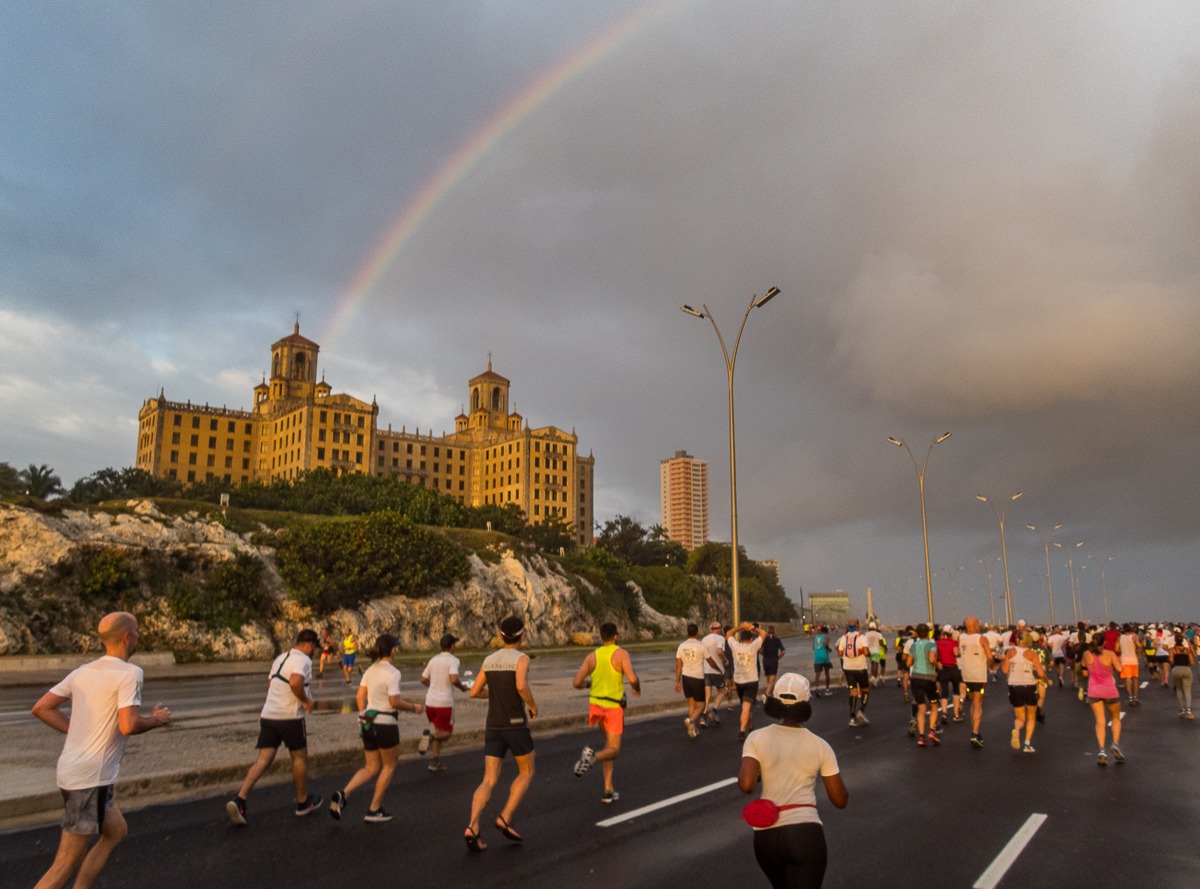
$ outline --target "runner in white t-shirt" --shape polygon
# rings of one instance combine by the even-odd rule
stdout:
[[[808,681],[794,672],[780,676],[765,707],[767,715],[783,722],[753,732],[745,741],[738,777],[739,790],[751,795],[762,780],[761,799],[747,806],[744,816],[755,827],[754,844],[755,858],[772,886],[818,886],[822,883],[827,861],[826,845],[814,789],[819,776],[832,805],[845,809],[849,796],[831,746],[803,726],[812,714]],[[777,818],[771,823],[759,823],[750,813],[767,802],[777,807]]]
[[[1058,684],[1061,689],[1064,684],[1066,657],[1065,647],[1068,636],[1059,628],[1055,628],[1046,641],[1050,648],[1052,660],[1058,675]]]
[[[140,668],[127,662],[139,642],[138,622],[132,614],[121,612],[106,615],[99,624],[99,635],[106,648],[106,655],[73,671],[33,706],[32,714],[51,727],[67,735],[57,766],[56,780],[64,801],[64,814],[59,848],[54,863],[38,885],[61,887],[82,866],[76,885],[89,887],[125,834],[128,827],[112,796],[127,738],[168,724],[171,712],[159,703],[148,718],[140,715],[143,674]],[[63,714],[60,708],[70,701],[71,716]],[[99,840],[92,846],[92,838],[99,833]]]
[[[432,747],[433,755],[427,770],[434,772],[445,770],[440,758],[441,744],[453,734],[454,708],[453,688],[469,691],[459,678],[460,660],[453,654],[459,638],[447,632],[440,640],[440,653],[429,661],[420,678],[421,684],[429,688],[425,701],[425,710],[428,720],[433,726],[433,730],[425,729],[417,750],[422,756]]]
[[[982,748],[983,744],[981,733],[982,701],[988,679],[989,669],[994,662],[990,646],[985,634],[979,633],[980,623],[978,619],[972,616],[965,620],[966,633],[960,635],[957,641],[959,649],[958,663],[970,700],[970,712],[972,728],[971,743],[975,749]]]
[[[715,727],[721,725],[716,712],[727,695],[724,678],[725,656],[725,639],[721,631],[721,624],[714,621],[710,626],[710,633],[701,640],[708,654],[704,667],[707,696],[705,710],[707,722]]]
[[[719,667],[710,656],[706,647],[698,638],[699,629],[696,624],[687,624],[688,638],[679,645],[676,654],[676,693],[683,691],[688,702],[688,715],[685,719],[685,726],[689,737],[696,737],[696,727],[707,725],[703,717],[706,697],[705,666],[715,669]]]
[[[868,654],[870,665],[870,676],[869,683],[872,688],[884,680],[880,673],[885,674],[886,668],[886,643],[884,635],[879,631],[876,624],[872,621],[865,636],[868,644]]]
[[[297,636],[296,646],[275,658],[269,671],[267,697],[260,715],[260,731],[256,745],[259,757],[250,768],[237,797],[227,803],[226,808],[232,822],[240,827],[246,824],[246,802],[250,791],[273,762],[280,744],[286,745],[292,758],[292,774],[297,796],[296,816],[305,816],[319,806],[322,797],[309,795],[307,791],[307,742],[305,714],[313,710],[315,703],[308,690],[312,679],[312,656],[319,643],[316,631],[303,628]]]
[[[836,648],[842,662],[842,668],[849,693],[850,726],[865,726],[869,724],[864,712],[869,696],[868,656],[869,652],[868,637],[858,631],[858,621],[852,618],[847,627],[846,633],[838,640]]]
[[[746,733],[753,727],[752,708],[757,698],[759,681],[757,659],[759,650],[766,635],[766,631],[755,627],[750,622],[744,622],[727,633],[726,638],[733,657],[733,679],[741,705],[739,741],[745,740]]]
[[[354,790],[375,778],[374,795],[363,821],[374,823],[390,821],[394,817],[383,808],[383,797],[391,781],[398,761],[399,735],[398,713],[403,710],[420,714],[425,709],[422,704],[405,701],[401,696],[401,673],[390,661],[399,641],[389,634],[379,635],[368,653],[372,665],[363,673],[356,696],[360,734],[364,749],[365,765],[354,774],[342,790],[331,794],[330,816],[339,821],[348,798]]]
[[[1118,646],[1121,663],[1121,677],[1125,682],[1130,706],[1137,706],[1141,704],[1138,695],[1139,654],[1140,648],[1138,637],[1131,624],[1126,623],[1122,628],[1122,632],[1119,638]]]

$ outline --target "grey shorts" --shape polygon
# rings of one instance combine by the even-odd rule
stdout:
[[[106,814],[114,803],[113,784],[78,790],[60,790],[64,803],[64,812],[62,826],[63,832],[80,835],[95,835],[99,833]]]

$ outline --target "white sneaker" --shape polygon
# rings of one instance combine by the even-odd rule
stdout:
[[[419,741],[418,748],[418,753],[423,756],[427,753],[431,745],[432,740],[431,733],[427,728],[423,733]]]
[[[595,761],[594,751],[588,745],[582,748],[581,756],[574,766],[574,773],[576,777],[581,777],[594,765]]]
[[[860,711],[857,718],[859,726],[869,726],[869,721],[864,713]]]
[[[685,725],[689,738],[695,738],[697,735],[697,730],[694,721],[689,717],[685,719]]]

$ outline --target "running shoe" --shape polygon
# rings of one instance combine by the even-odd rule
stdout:
[[[574,767],[574,773],[576,777],[582,777],[592,766],[595,762],[594,752],[591,747],[585,746],[582,750],[581,755]]]
[[[1194,720],[1194,716],[1191,710],[1190,709],[1186,711],[1186,718],[1189,720]]]
[[[932,731],[927,734],[927,738],[928,742],[931,746],[936,746],[940,745],[940,740],[935,733],[934,734]]]
[[[1019,730],[1014,729],[1011,734],[1011,746],[1013,750],[1021,750],[1021,744]]]
[[[696,725],[690,717],[686,717],[685,720],[685,726],[689,738],[695,738],[697,735]]]
[[[297,803],[295,811],[296,816],[301,817],[310,813],[319,807],[322,800],[322,796],[310,794],[305,801]]]
[[[330,810],[329,808],[330,816],[335,820],[340,820],[342,809],[346,801],[346,797],[342,791],[336,791],[331,794]]]
[[[851,716],[848,724],[853,727],[856,727],[859,723],[857,717]]]
[[[971,734],[970,742],[974,748],[979,749],[983,748],[983,742],[981,736],[978,734]]]
[[[956,722],[960,722],[964,721],[964,717],[960,714],[953,716],[953,721]]]
[[[1034,747],[1030,743],[1026,742],[1022,749],[1024,753],[1031,754],[1035,752]]]
[[[869,726],[869,721],[864,712],[860,711],[857,718],[859,726]]]
[[[619,798],[619,793],[614,790],[603,792],[601,803],[610,804],[616,802]]]
[[[1097,764],[1100,766],[1107,766],[1107,758],[1105,750],[1100,750],[1097,759]]]
[[[917,734],[917,724],[915,719],[910,719],[908,730],[908,735],[911,737]]]
[[[238,797],[226,804],[227,811],[233,824],[244,827],[247,823],[246,814],[246,801]]]
[[[1077,690],[1077,696],[1080,701],[1083,701],[1085,696],[1083,687],[1081,685]]]
[[[1137,696],[1133,696],[1129,702],[1130,706],[1140,706],[1140,700]]]
[[[431,745],[432,737],[430,730],[425,729],[418,743],[418,753],[423,756],[427,753]]]
[[[917,736],[917,745],[920,747],[926,747],[927,745],[926,741],[924,736]]]
[[[1112,753],[1114,760],[1117,764],[1122,764],[1125,762],[1125,758],[1119,747],[1115,743],[1111,747]]]
[[[1185,711],[1181,709],[1178,714],[1178,718],[1183,719],[1185,718]]]
[[[428,765],[427,770],[431,772],[439,772],[445,770],[445,765],[439,760],[434,760]]]
[[[704,717],[700,717],[696,722],[696,725],[700,728],[709,728],[709,723]]]
[[[719,720],[715,711],[713,711],[708,718],[711,725],[718,728],[721,724],[720,720]]]
[[[379,810],[369,810],[363,819],[365,822],[380,823],[392,820],[393,816],[381,807]]]

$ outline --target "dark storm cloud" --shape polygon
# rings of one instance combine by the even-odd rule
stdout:
[[[905,435],[920,458],[935,434],[955,433],[932,454],[927,495],[936,557],[975,567],[998,546],[994,515],[973,497],[1022,491],[1013,527],[1058,520],[1113,555],[1117,598],[1140,586],[1177,603],[1200,530],[1194,451],[1199,388],[1200,174],[1192,158],[1200,133],[1200,20],[1190,4],[983,7],[947,2],[900,7],[687,3],[586,70],[507,135],[441,203],[391,267],[341,341],[323,344],[322,361],[336,387],[381,400],[383,422],[443,430],[491,350],[531,423],[574,426],[598,458],[598,516],[620,511],[657,521],[657,461],[682,447],[709,460],[712,536],[728,535],[726,380],[713,330],[677,308],[707,302],[731,341],[750,295],[777,284],[784,294],[749,319],[737,370],[741,536],[757,557],[779,556],[791,586],[856,589],[923,586],[913,465],[883,436]],[[609,3],[582,10],[469,3],[205,6],[184,14],[143,5],[7,15],[0,122],[17,135],[0,164],[0,303],[22,324],[44,324],[92,344],[103,325],[132,326],[126,346],[84,355],[119,365],[104,404],[125,404],[126,421],[164,377],[170,393],[235,402],[296,308],[314,336],[391,221],[455,150],[527,85],[638,4]],[[17,369],[4,357],[3,408],[45,413],[2,441],[10,449],[52,429],[51,411],[29,396],[39,363]],[[1015,537],[1023,587],[1037,580],[1040,541]],[[100,465],[129,461],[118,423]],[[86,417],[70,386],[52,396]]]

